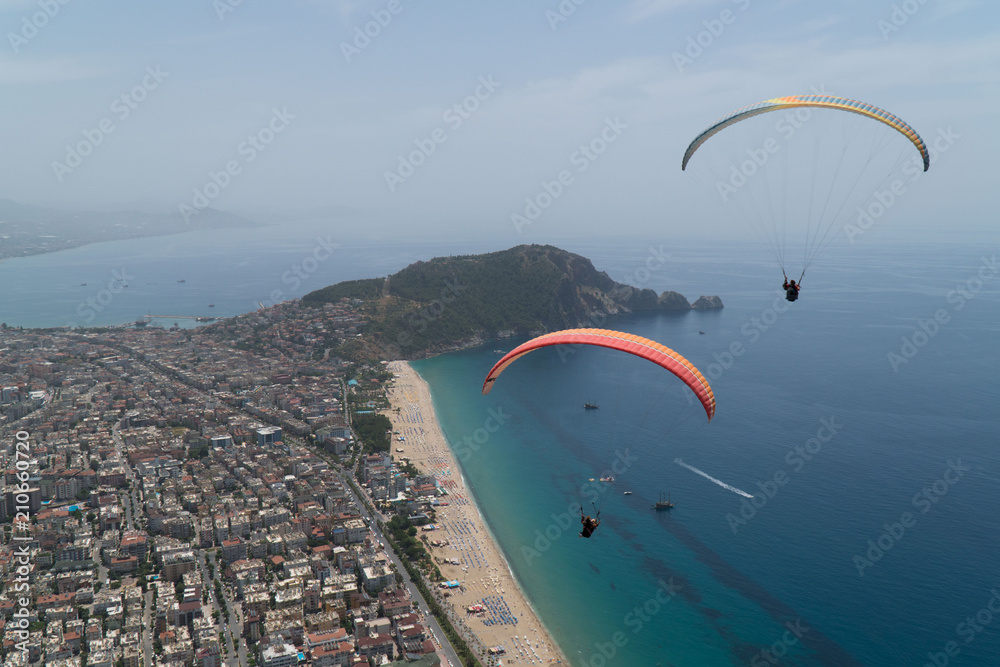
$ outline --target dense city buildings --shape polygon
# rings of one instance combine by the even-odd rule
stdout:
[[[423,656],[436,665],[438,650],[384,541],[352,489],[352,462],[363,464],[359,477],[379,500],[397,499],[402,513],[419,514],[429,505],[412,497],[408,476],[384,456],[368,471],[344,403],[360,400],[383,405],[385,391],[373,374],[328,354],[336,339],[354,335],[359,322],[347,303],[304,311],[284,304],[197,330],[130,328],[89,331],[0,329],[0,427],[3,479],[0,619],[4,624],[3,665],[102,666],[364,665]]]

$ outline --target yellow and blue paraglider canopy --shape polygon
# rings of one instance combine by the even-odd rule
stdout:
[[[797,107],[807,107],[837,109],[862,115],[883,123],[903,134],[919,151],[923,161],[924,171],[929,170],[930,158],[926,145],[914,129],[900,118],[884,110],[864,102],[840,97],[812,95],[802,95],[775,98],[742,108],[720,119],[696,137],[687,148],[682,159],[682,170],[686,169],[688,162],[701,145],[718,132],[736,123],[761,114]]]

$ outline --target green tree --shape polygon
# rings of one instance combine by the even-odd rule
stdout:
[[[391,446],[389,435],[392,431],[392,424],[387,416],[380,414],[357,414],[353,416],[352,427],[360,440],[365,443],[366,451],[380,452],[389,450]]]

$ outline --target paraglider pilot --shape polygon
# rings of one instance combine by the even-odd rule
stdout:
[[[581,508],[581,519],[582,529],[579,535],[581,537],[590,538],[592,534],[600,524],[599,513],[598,511],[597,518],[593,518],[588,515],[585,515],[582,506]]]
[[[785,275],[785,280],[782,286],[786,293],[786,301],[793,302],[797,300],[799,291],[801,286],[801,278],[798,285],[794,279],[790,280]]]

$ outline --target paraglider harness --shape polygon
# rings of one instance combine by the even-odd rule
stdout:
[[[580,537],[590,538],[592,534],[600,524],[600,510],[597,510],[595,505],[596,514],[594,518],[586,515],[585,516],[582,504],[580,508],[582,528],[581,532],[579,533]]]
[[[797,300],[802,278],[802,275],[797,284],[794,280],[790,281],[787,276],[783,274],[784,278],[783,288],[786,292],[786,301],[793,302]]]

